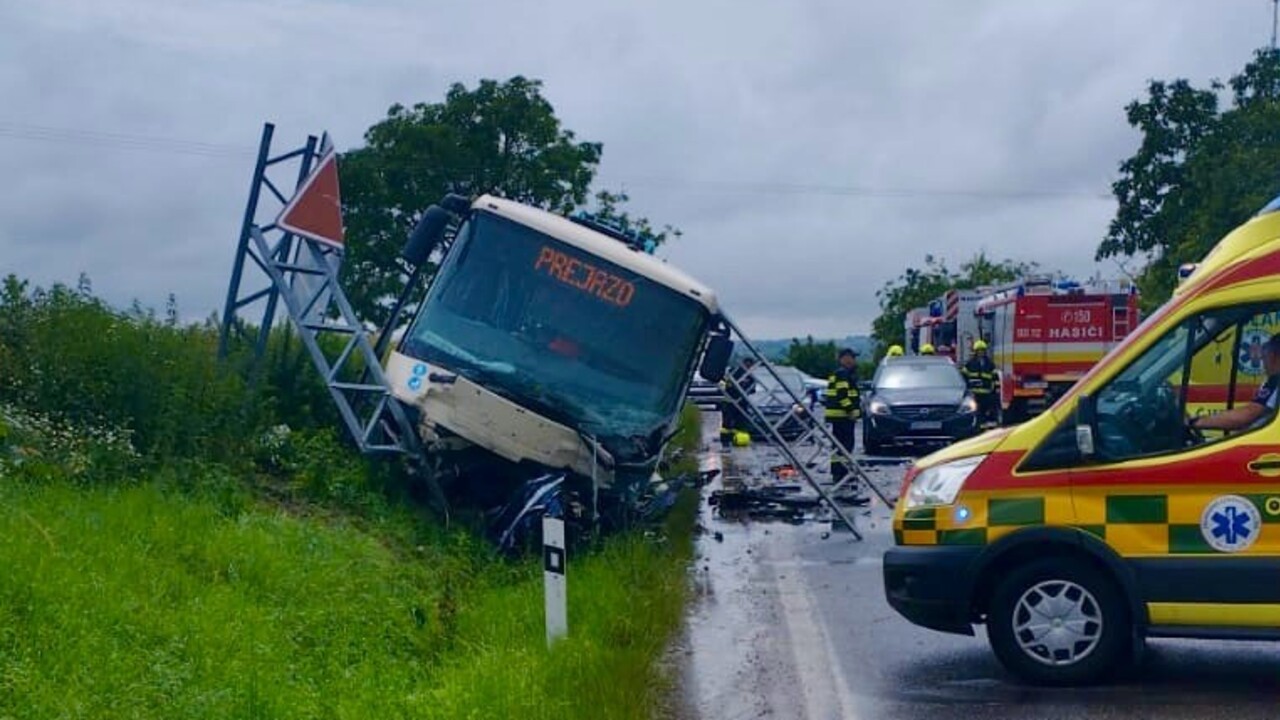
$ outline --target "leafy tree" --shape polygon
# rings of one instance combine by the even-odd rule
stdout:
[[[983,251],[960,265],[959,271],[952,271],[943,260],[927,254],[923,268],[909,267],[897,278],[886,283],[876,294],[881,310],[880,315],[873,321],[872,335],[879,341],[881,354],[890,344],[906,345],[904,318],[911,309],[927,305],[951,288],[970,288],[1011,281],[1036,271],[1036,264],[1009,260],[993,261]]]
[[[1019,278],[1036,273],[1038,269],[1038,264],[1011,260],[992,261],[984,252],[980,252],[971,259],[961,264],[957,277],[958,287],[973,288],[1010,282]]]
[[[343,154],[340,160],[348,249],[343,268],[343,282],[360,317],[380,324],[409,274],[397,254],[426,207],[451,192],[469,196],[491,193],[560,213],[568,213],[587,204],[590,187],[601,158],[602,144],[578,140],[573,132],[564,128],[545,98],[539,81],[517,76],[506,81],[482,80],[473,90],[457,83],[448,90],[443,102],[391,106],[387,116],[365,132],[365,146]],[[627,196],[602,192],[595,197],[607,214],[632,228],[663,240],[677,232],[670,228],[656,233],[645,218],[632,218],[618,208]]]
[[[838,349],[834,341],[827,341],[817,342],[810,334],[804,342],[793,338],[783,359],[783,364],[793,366],[813,377],[825,379],[834,371],[838,364],[837,355]]]
[[[1168,298],[1177,281],[1177,269],[1182,263],[1199,261],[1220,238],[1249,217],[1280,191],[1280,72],[1280,53],[1269,49],[1257,51],[1245,68],[1225,84],[1214,80],[1208,89],[1196,89],[1185,80],[1150,82],[1145,99],[1132,101],[1125,109],[1129,123],[1144,134],[1137,152],[1120,164],[1121,177],[1112,185],[1119,207],[1096,253],[1097,258],[1141,257],[1146,264],[1138,279],[1145,307],[1155,307]],[[1229,88],[1227,109],[1220,107]]]
[[[680,237],[683,233],[678,229],[666,224],[661,230],[656,230],[646,218],[634,218],[619,208],[630,199],[626,192],[614,193],[603,189],[595,194],[596,209],[591,213],[596,220],[612,227],[625,234],[633,237],[643,246],[650,249],[660,246],[670,238]]]
[[[945,262],[931,255],[926,255],[923,268],[909,267],[897,278],[886,283],[876,294],[882,312],[872,323],[872,334],[884,349],[893,344],[905,345],[904,317],[913,308],[923,306],[953,286],[955,274],[947,268]]]

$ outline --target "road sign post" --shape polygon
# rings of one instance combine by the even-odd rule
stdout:
[[[548,647],[568,633],[567,610],[566,562],[564,519],[544,516],[542,525],[543,531],[544,584],[546,632]]]

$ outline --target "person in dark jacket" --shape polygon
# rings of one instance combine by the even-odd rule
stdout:
[[[850,348],[844,348],[838,353],[839,367],[829,376],[824,398],[826,422],[830,424],[835,438],[851,456],[854,452],[856,440],[856,422],[861,413],[856,362],[857,352]],[[832,481],[838,483],[850,472],[841,453],[833,452],[830,458]]]
[[[756,388],[756,378],[752,372],[755,362],[754,358],[748,357],[742,360],[739,366],[730,371],[723,384],[726,401],[721,407],[722,421],[720,439],[723,447],[730,447],[734,432],[747,430],[747,419],[744,413],[749,402],[747,398]]]
[[[994,423],[996,419],[996,373],[994,365],[987,353],[987,343],[979,338],[973,345],[973,353],[961,370],[966,382],[978,405],[980,421],[984,423]]]
[[[1216,430],[1239,431],[1256,429],[1271,421],[1280,405],[1280,333],[1276,333],[1262,346],[1263,364],[1267,379],[1259,388],[1251,402],[1226,410],[1208,415],[1197,415],[1188,419],[1187,426],[1199,430],[1212,429]]]

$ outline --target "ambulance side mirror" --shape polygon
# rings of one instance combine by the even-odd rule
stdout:
[[[1095,438],[1096,416],[1096,406],[1095,399],[1088,395],[1081,395],[1078,401],[1076,413],[1076,444],[1081,456],[1087,459],[1092,458],[1096,455]]]

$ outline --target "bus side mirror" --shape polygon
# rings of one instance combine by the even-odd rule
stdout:
[[[1092,458],[1096,455],[1095,438],[1096,416],[1096,405],[1094,397],[1087,395],[1081,395],[1078,401],[1076,416],[1076,445],[1083,458]]]
[[[452,216],[443,208],[437,205],[432,205],[426,209],[408,239],[401,253],[401,257],[415,267],[423,265],[443,239]]]
[[[470,210],[472,202],[469,197],[453,193],[449,193],[439,203],[445,210],[460,217],[466,215]]]
[[[719,334],[712,334],[704,354],[699,370],[703,378],[711,382],[719,382],[724,376],[727,366],[732,355],[734,344],[727,335]]]

